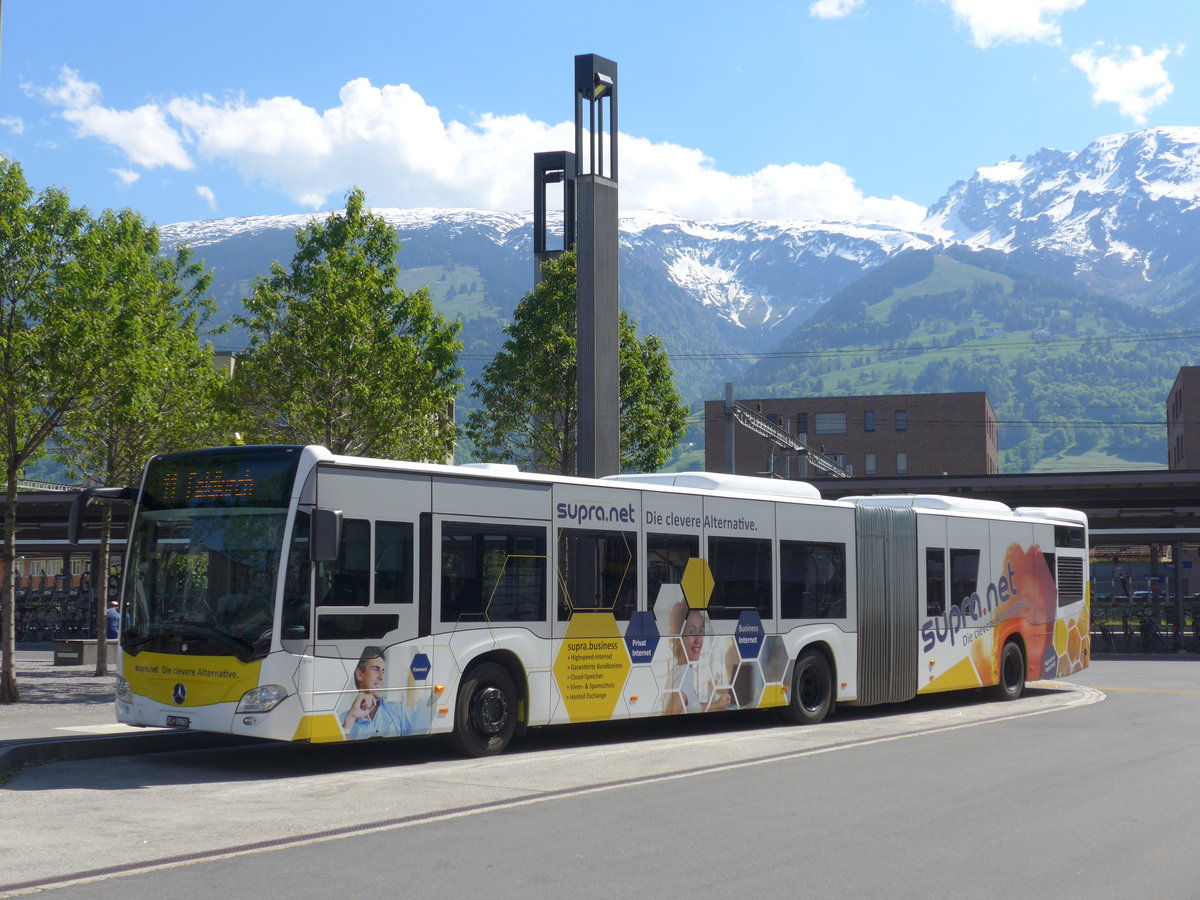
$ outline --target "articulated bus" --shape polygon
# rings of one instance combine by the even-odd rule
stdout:
[[[586,479],[520,473],[514,466],[418,464],[332,455],[322,447],[229,447],[159,456],[147,464],[133,514],[123,586],[117,717],[124,724],[180,727],[272,739],[326,742],[440,733],[469,756],[499,753],[519,731],[549,724],[774,707],[799,724],[819,723],[838,704],[865,705],[904,701],[926,692],[987,687],[1000,698],[1018,698],[1028,680],[1072,674],[1088,664],[1087,520],[1081,512],[1056,508],[1010,508],[998,502],[928,495],[860,497],[828,502],[805,483],[693,472]]]

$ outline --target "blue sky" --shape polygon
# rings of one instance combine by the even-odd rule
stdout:
[[[573,147],[573,56],[597,52],[619,63],[621,209],[652,209],[699,218],[869,219],[913,225],[950,185],[984,166],[1048,146],[1077,151],[1099,136],[1150,126],[1200,124],[1200,5],[1173,0],[755,0],[740,3],[666,0],[596,4],[464,2],[209,0],[201,4],[131,0],[8,0],[0,11],[0,153],[20,162],[34,188],[57,185],[91,209],[132,206],[157,223],[338,208],[348,188],[358,184],[374,207],[465,207],[522,211],[532,207],[532,152]]]

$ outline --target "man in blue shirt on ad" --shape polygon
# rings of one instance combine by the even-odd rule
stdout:
[[[426,706],[411,707],[406,703],[382,697],[386,667],[383,650],[376,646],[368,646],[364,651],[354,670],[354,682],[358,691],[345,714],[341,718],[342,728],[348,739],[395,736],[427,732],[429,725],[429,710]]]

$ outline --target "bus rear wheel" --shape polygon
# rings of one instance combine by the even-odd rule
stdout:
[[[814,649],[807,649],[800,654],[795,663],[788,705],[784,709],[784,716],[794,724],[806,725],[819,723],[826,718],[833,705],[833,678],[829,662],[825,655]]]
[[[506,748],[516,730],[518,709],[516,689],[512,677],[504,667],[495,663],[482,663],[467,673],[462,680],[455,709],[455,727],[449,739],[456,750],[468,756],[477,757],[496,755]]]
[[[999,682],[993,689],[993,695],[996,699],[1008,701],[1018,699],[1023,692],[1025,685],[1025,658],[1020,646],[1016,641],[1009,641],[1004,646],[1001,654],[999,672]]]

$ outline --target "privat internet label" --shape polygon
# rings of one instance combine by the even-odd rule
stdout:
[[[626,629],[625,640],[632,664],[645,664],[651,662],[660,637],[658,631],[656,621],[653,614],[647,611],[641,611],[632,613]]]

